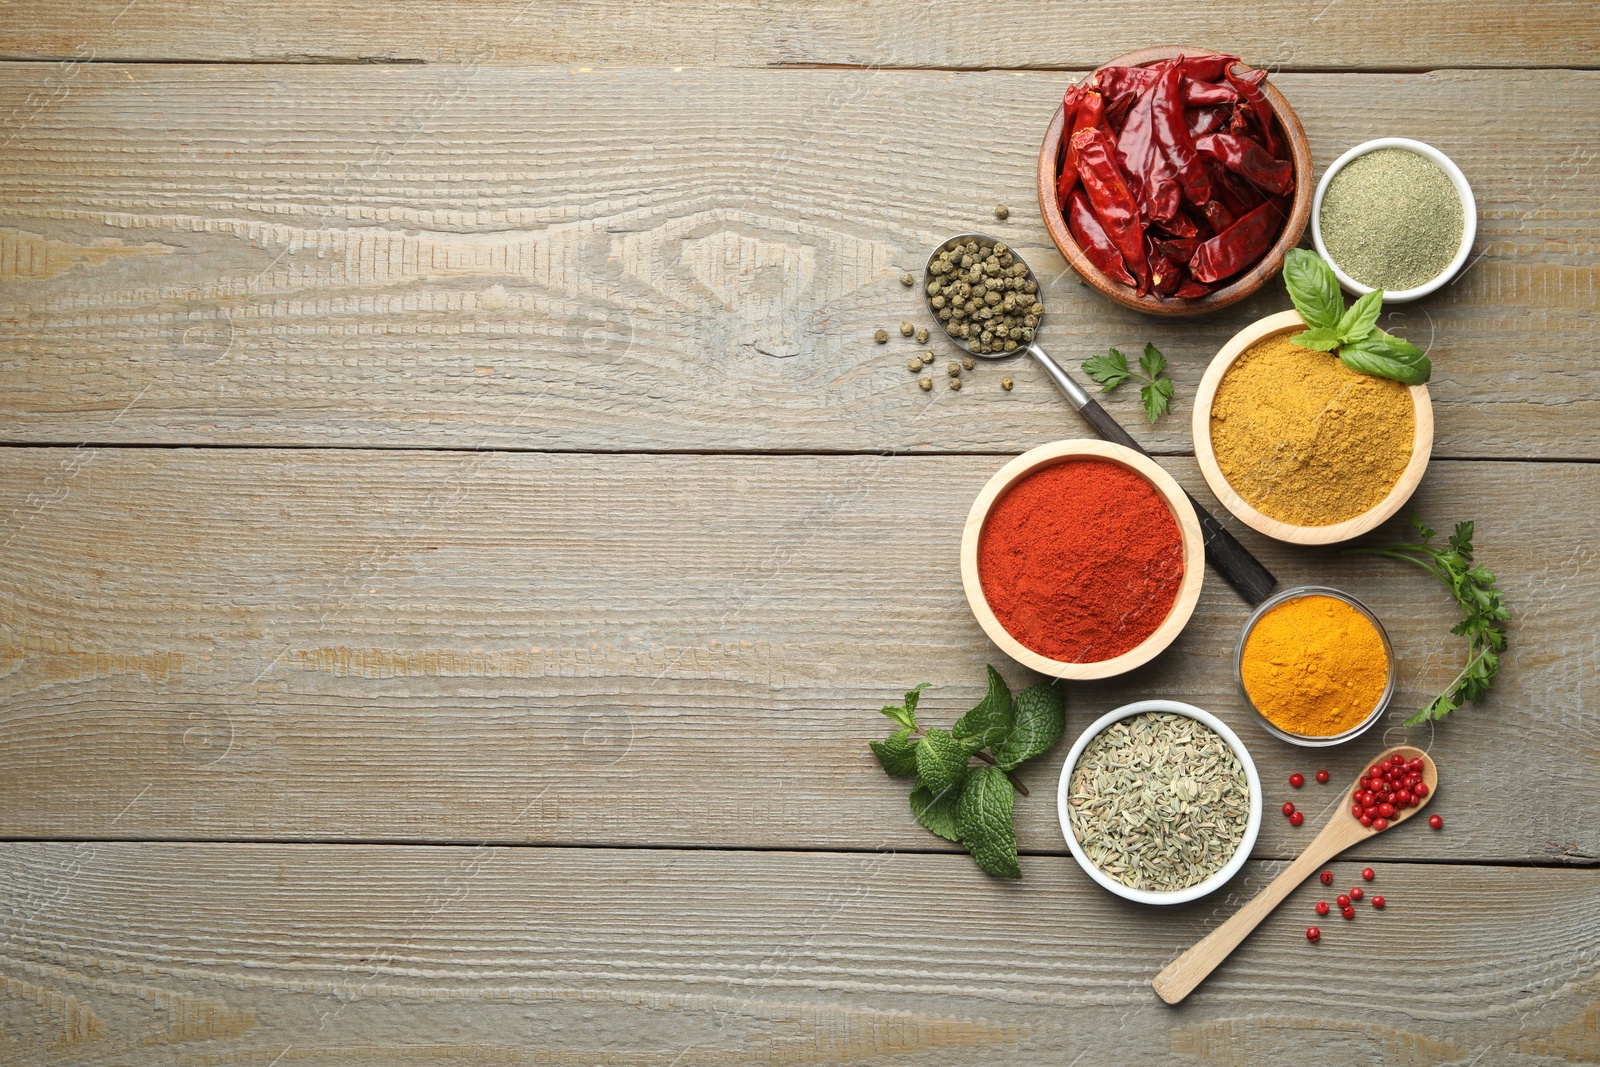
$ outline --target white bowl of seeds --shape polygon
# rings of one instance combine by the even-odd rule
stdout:
[[[1217,717],[1197,707],[1172,700],[1152,699],[1129,704],[1104,715],[1078,737],[1064,764],[1058,788],[1058,813],[1066,843],[1085,872],[1107,890],[1133,901],[1150,904],[1178,904],[1201,898],[1228,882],[1248,858],[1259,831],[1262,811],[1261,786],[1254,763],[1237,735]]]

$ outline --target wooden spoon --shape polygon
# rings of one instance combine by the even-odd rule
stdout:
[[[1177,1004],[1196,988],[1295,887],[1345,849],[1380,832],[1362,825],[1351,813],[1350,795],[1359,788],[1359,777],[1342,794],[1333,816],[1301,855],[1264,889],[1226,921],[1169,964],[1152,982],[1156,994],[1168,1004]],[[1414,806],[1401,809],[1389,820],[1386,832],[1418,814],[1437,792],[1437,768],[1429,756],[1415,746],[1398,746],[1380,753],[1368,766],[1383,763],[1395,754],[1422,761],[1422,777],[1429,790]]]

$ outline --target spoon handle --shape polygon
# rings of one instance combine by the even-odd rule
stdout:
[[[1208,561],[1250,605],[1258,605],[1270,595],[1277,582],[1276,578],[1213,516],[1191,494],[1187,494],[1202,528],[1204,546]],[[1047,374],[1102,439],[1125,446],[1148,456],[1148,452],[1036,343],[1029,343],[1028,352],[1043,368]]]
[[[1178,1004],[1224,960],[1287,895],[1313,872],[1357,840],[1363,832],[1357,823],[1337,811],[1335,816],[1305,851],[1267,886],[1226,921],[1182,954],[1157,975],[1152,984],[1157,995],[1168,1004]]]

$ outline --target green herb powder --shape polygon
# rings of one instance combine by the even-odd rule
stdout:
[[[1402,148],[1382,148],[1358,157],[1338,172],[1328,186],[1320,210],[1320,232],[1330,258],[1351,277],[1368,286],[1394,292],[1422,286],[1444,272],[1460,248],[1465,222],[1461,200],[1447,173],[1427,157]]]

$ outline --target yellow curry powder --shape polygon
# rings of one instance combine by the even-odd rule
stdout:
[[[1408,388],[1400,383],[1351,370],[1332,355],[1303,348],[1280,336],[1253,345],[1229,367],[1217,389],[1210,417],[1211,439],[1216,461],[1227,482],[1249,504],[1267,517],[1301,526],[1327,526],[1359,516],[1379,504],[1395,485],[1411,457],[1416,420]]]
[[[1288,600],[1269,610],[1253,627],[1243,650],[1240,667],[1244,687],[1252,703],[1270,721],[1286,732],[1308,736],[1334,736],[1358,726],[1376,707],[1387,684],[1388,658],[1378,631],[1367,617],[1343,600],[1323,595],[1309,595]]]

